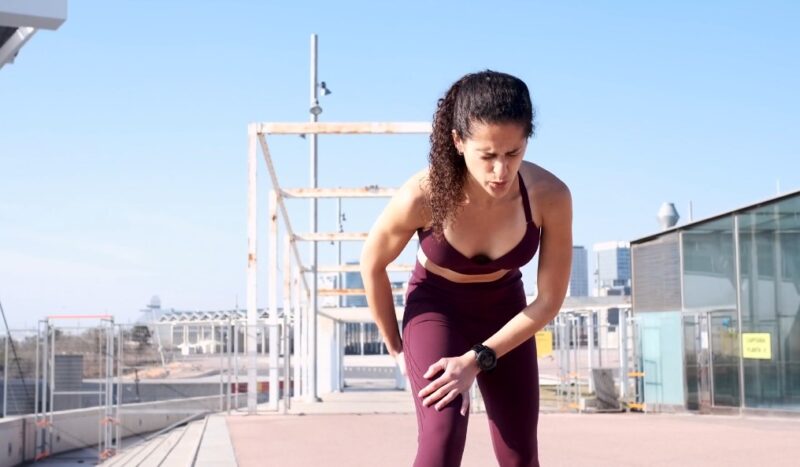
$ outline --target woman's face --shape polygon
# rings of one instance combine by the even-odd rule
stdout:
[[[498,199],[504,197],[511,189],[525,152],[527,141],[523,126],[516,123],[486,124],[479,122],[472,122],[471,137],[462,140],[453,130],[453,136],[456,147],[463,155],[470,178],[490,196]]]

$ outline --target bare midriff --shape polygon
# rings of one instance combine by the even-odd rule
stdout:
[[[492,282],[498,280],[507,274],[511,270],[507,269],[501,269],[492,273],[482,274],[462,274],[447,268],[442,267],[430,261],[420,247],[417,252],[417,258],[420,264],[427,270],[452,282],[467,283]]]

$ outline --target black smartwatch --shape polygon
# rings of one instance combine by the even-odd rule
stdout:
[[[476,354],[476,359],[478,366],[481,371],[490,371],[496,367],[497,359],[496,353],[490,348],[482,344],[476,344],[471,348]]]

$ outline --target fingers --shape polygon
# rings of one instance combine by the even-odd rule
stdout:
[[[397,354],[396,358],[396,362],[402,375],[406,377],[406,367],[405,363],[404,352],[403,353],[402,351]]]
[[[439,411],[452,401],[453,401],[459,393],[458,389],[454,388],[448,392],[444,398],[442,398],[435,406],[435,410]]]
[[[455,381],[450,381],[445,384],[442,384],[438,389],[423,400],[423,406],[430,406],[448,396],[450,392],[454,391],[458,392],[457,385]],[[440,406],[443,407],[446,403]],[[437,405],[437,411],[439,408]]]
[[[460,412],[462,416],[466,416],[469,411],[470,403],[470,397],[469,390],[465,392],[461,393],[462,399],[462,403]]]
[[[423,375],[424,378],[429,379],[435,375],[439,372],[445,370],[447,362],[447,359],[443,358],[431,365],[428,369]]]

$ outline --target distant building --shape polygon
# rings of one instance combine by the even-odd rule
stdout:
[[[595,286],[595,294],[599,296],[622,295],[630,295],[631,279],[631,259],[629,242],[605,242],[595,244],[593,248],[596,255]]]
[[[359,271],[349,272],[344,273],[344,288],[351,289],[363,289],[364,287],[363,280]],[[349,295],[345,297],[344,306],[349,307],[366,307],[367,305],[366,295]],[[351,261],[346,263],[349,265],[358,265],[358,261]]]
[[[334,289],[338,287],[338,280],[337,273],[318,273],[318,288],[323,289]],[[318,296],[318,306],[325,308],[328,307],[338,307],[339,296],[331,295],[329,296]]]
[[[584,297],[589,295],[588,268],[588,256],[586,248],[582,246],[573,246],[572,259],[572,266],[567,296],[574,297]]]
[[[395,294],[393,297],[395,306],[404,306],[405,298],[405,294]],[[405,289],[407,286],[407,282],[403,281],[392,281],[390,286],[394,289]]]
[[[372,322],[346,322],[345,327],[345,355],[365,355],[384,354],[388,353],[376,323]],[[344,287],[350,289],[364,289],[362,277],[359,272],[345,272]],[[366,296],[362,295],[350,295],[345,297],[344,306],[349,307],[368,307]],[[404,294],[393,294],[394,305],[400,307],[404,305]],[[390,284],[393,289],[405,289],[408,283],[404,281],[391,281]],[[348,262],[347,264],[354,265],[359,262]],[[399,328],[402,323],[398,323]]]

